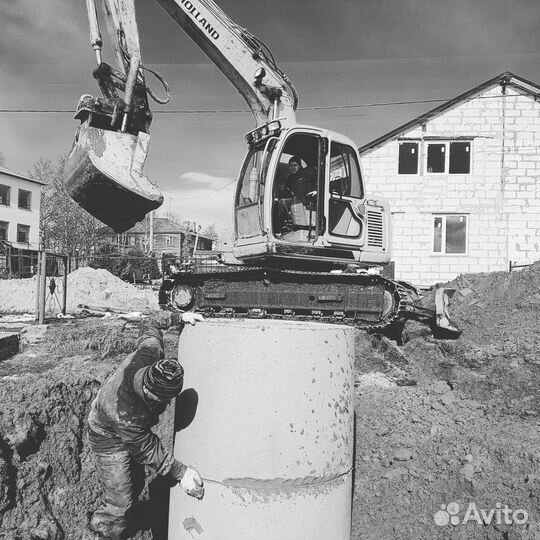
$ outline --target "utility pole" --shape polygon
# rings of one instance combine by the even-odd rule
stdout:
[[[154,250],[154,211],[151,211],[149,215],[149,252],[153,252]]]

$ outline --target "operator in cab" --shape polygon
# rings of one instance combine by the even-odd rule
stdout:
[[[287,232],[292,225],[292,218],[291,205],[295,203],[301,203],[305,208],[309,209],[315,206],[315,198],[317,187],[317,173],[315,169],[309,166],[303,167],[301,158],[298,156],[294,156],[289,159],[288,166],[289,172],[284,181],[278,187],[277,198],[278,218],[281,228],[281,232]]]
[[[88,440],[102,490],[101,504],[91,515],[84,538],[89,540],[100,539],[118,540],[126,533],[137,497],[135,477],[138,472],[142,478],[143,466],[147,466],[159,475],[168,475],[178,482],[187,494],[199,499],[204,495],[203,481],[199,473],[191,467],[182,463],[163,447],[161,440],[151,430],[172,399],[181,393],[185,372],[176,358],[164,358],[164,344],[161,330],[176,324],[194,324],[205,319],[199,314],[162,312],[157,316],[142,322],[135,352],[129,355],[109,377],[100,389],[91,406],[88,421]]]

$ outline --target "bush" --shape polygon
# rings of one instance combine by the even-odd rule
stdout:
[[[100,268],[105,269],[114,275],[128,282],[134,283],[143,281],[143,277],[148,277],[152,280],[157,279],[161,276],[156,255],[149,256],[137,248],[133,248],[124,254],[119,253],[117,245],[111,244],[100,244],[96,250],[94,255],[88,264],[92,268]]]

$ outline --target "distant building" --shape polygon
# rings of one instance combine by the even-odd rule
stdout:
[[[39,232],[41,189],[44,183],[12,171],[4,167],[0,167],[0,241],[8,242],[12,247],[37,250],[39,246]]]
[[[452,279],[459,273],[508,270],[510,263],[529,264],[540,258],[540,86],[507,71],[359,148],[370,196],[379,195],[389,200],[393,217],[393,257],[396,277],[418,284],[427,285]]]
[[[165,254],[178,255],[179,258],[191,256],[197,233],[186,224],[180,225],[168,219],[155,217],[153,221],[153,252],[158,256]],[[126,250],[133,248],[137,248],[145,252],[149,252],[150,242],[150,230],[149,217],[140,222],[124,233],[118,234],[108,227],[103,227],[98,230],[99,237]],[[197,250],[211,251],[213,243],[212,239],[199,235],[197,246]]]

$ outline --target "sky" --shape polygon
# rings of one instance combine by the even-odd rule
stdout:
[[[430,109],[508,70],[534,82],[540,82],[539,0],[409,0],[217,0],[221,8],[237,23],[267,43],[282,70],[293,80],[300,97],[297,121],[342,132],[361,146]],[[166,196],[158,215],[171,215],[200,224],[203,228],[215,224],[218,232],[231,224],[234,183],[246,151],[244,134],[255,126],[242,97],[155,1],[136,0],[136,6],[144,64],[161,73],[171,85],[172,99],[168,105],[154,105],[150,150],[144,170]],[[11,0],[0,2],[0,111],[40,110],[73,111],[82,93],[100,94],[91,72],[96,65],[89,42],[85,0]],[[69,151],[78,122],[72,119],[72,113],[0,112],[0,148],[6,166],[25,175],[39,158],[55,160]],[[114,62],[111,49],[104,49],[104,61]],[[194,111],[237,111],[241,112],[198,113]],[[182,114],[166,114],[172,111],[188,111]],[[147,80],[159,92],[158,84]]]

